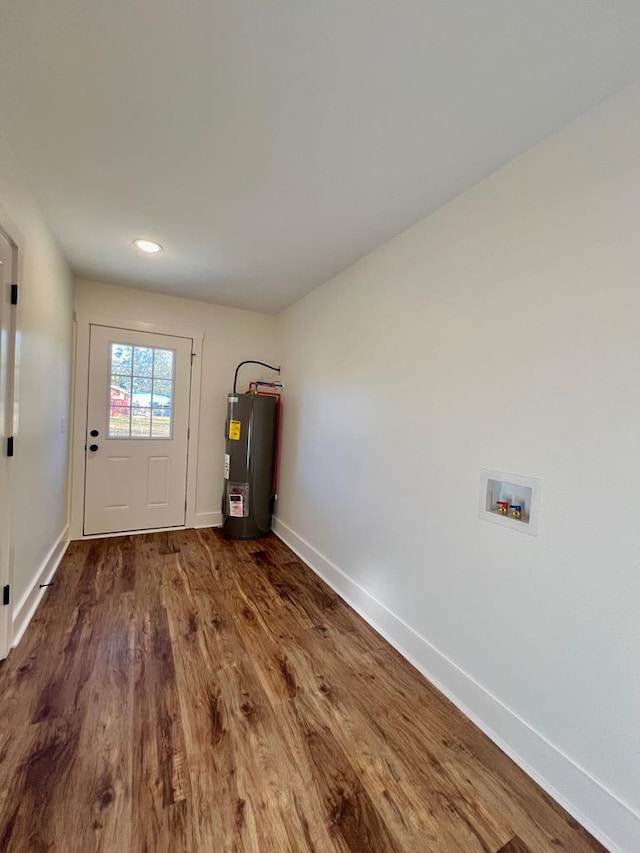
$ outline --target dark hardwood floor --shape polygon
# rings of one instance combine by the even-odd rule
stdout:
[[[524,853],[598,851],[604,850],[307,568],[275,537],[244,543],[226,543],[216,530],[187,531],[72,543],[51,587],[20,645],[0,667],[0,850],[15,853],[179,853],[183,851],[209,853],[401,853]]]

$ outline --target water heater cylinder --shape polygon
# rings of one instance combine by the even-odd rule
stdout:
[[[229,394],[226,428],[225,483],[223,498],[223,532],[226,537],[236,539],[253,539],[267,534],[271,529],[273,498],[273,479],[275,459],[276,424],[276,397],[257,394]]]

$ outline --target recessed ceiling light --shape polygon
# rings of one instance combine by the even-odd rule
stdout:
[[[137,248],[146,253],[158,253],[162,251],[163,247],[157,242],[145,239],[136,239],[132,242]]]

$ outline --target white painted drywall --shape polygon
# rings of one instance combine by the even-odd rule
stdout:
[[[280,317],[283,366],[287,387],[278,518],[635,812],[640,814],[640,488],[640,84],[634,85],[417,224],[287,310]],[[544,478],[539,537],[525,537],[478,519],[479,472],[484,467]],[[570,802],[579,792],[560,791]]]
[[[21,615],[21,602],[29,609],[39,592],[34,587],[43,570],[48,570],[51,553],[64,535],[68,524],[67,480],[68,462],[68,429],[70,409],[73,277],[4,139],[0,133],[0,203],[13,237],[22,250],[22,276],[19,307],[20,367],[18,384],[19,412],[14,458],[11,462],[11,504],[12,594],[14,605],[14,618]]]
[[[302,0],[192,0],[188,3],[137,0],[126,5],[105,0],[6,1],[2,4],[0,106],[9,137],[29,169],[45,210],[75,271],[82,276],[274,313],[592,106],[640,74],[640,4],[635,0]],[[130,240],[142,232],[166,245],[161,265],[130,251]]]
[[[226,397],[232,387],[235,368],[240,361],[251,358],[279,365],[276,338],[277,319],[272,316],[88,280],[77,280],[75,291],[75,309],[79,322],[86,322],[86,318],[111,317],[134,321],[143,321],[186,331],[204,333],[202,367],[196,505],[196,523],[203,525],[220,523],[220,510],[223,479],[224,433],[226,414]],[[255,378],[273,378],[273,373],[260,367],[241,369],[238,386],[244,390],[249,380]],[[84,435],[76,439],[84,443]]]

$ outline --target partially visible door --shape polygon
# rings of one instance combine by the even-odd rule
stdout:
[[[88,409],[86,444],[84,535],[135,531],[180,526],[185,524],[188,436],[192,339],[95,325],[90,330]]]
[[[0,229],[0,659],[5,658],[9,652],[11,643],[11,606],[5,603],[5,589],[10,583],[10,519],[11,515],[10,498],[10,464],[7,440],[12,435],[13,419],[13,373],[14,329],[11,300],[11,285],[14,280],[14,249],[4,233]]]

